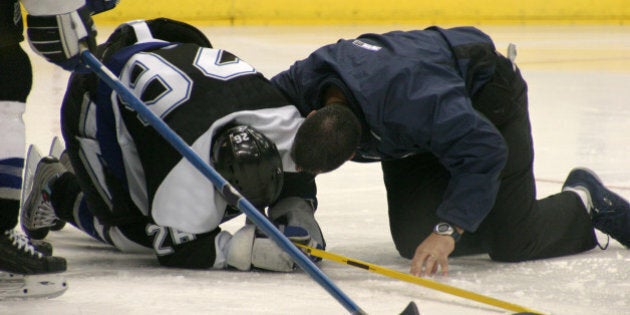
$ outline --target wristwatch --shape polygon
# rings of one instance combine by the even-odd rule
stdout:
[[[445,235],[453,237],[453,238],[457,243],[461,237],[461,235],[454,226],[446,222],[439,222],[434,228],[434,233],[440,235]]]

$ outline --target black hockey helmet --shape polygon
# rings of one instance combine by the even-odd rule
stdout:
[[[212,144],[211,153],[211,160],[216,170],[246,198],[256,207],[261,208],[268,206],[278,198],[283,184],[283,176],[282,161],[275,144],[264,135],[252,127],[245,125],[232,125],[217,133]]]

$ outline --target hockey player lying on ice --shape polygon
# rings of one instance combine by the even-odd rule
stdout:
[[[66,151],[60,158],[44,157],[37,166],[33,187],[21,215],[24,229],[33,238],[43,238],[59,220],[70,223],[95,238],[126,252],[153,250],[161,265],[186,268],[236,268],[240,270],[257,269],[286,272],[294,270],[293,260],[271,241],[258,233],[254,225],[246,225],[232,235],[220,229],[219,224],[241,214],[226,203],[210,182],[118,98],[114,92],[92,74],[74,73],[70,80],[62,108],[61,119]],[[314,176],[296,172],[289,150],[297,128],[303,120],[295,108],[254,68],[229,52],[214,48],[200,31],[187,24],[166,19],[135,21],[119,26],[104,44],[98,47],[96,54],[105,64],[186,142],[261,211],[267,210],[268,215],[289,238],[323,248],[324,240],[314,216],[316,206]]]

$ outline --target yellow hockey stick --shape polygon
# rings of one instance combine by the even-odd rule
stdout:
[[[471,300],[501,308],[506,310],[518,312],[521,314],[542,314],[541,312],[535,311],[522,306],[503,301],[497,299],[461,289],[434,281],[427,279],[400,272],[369,263],[349,258],[344,256],[295,243],[295,245],[306,251],[309,255],[363,269],[392,278],[423,286],[439,291]]]

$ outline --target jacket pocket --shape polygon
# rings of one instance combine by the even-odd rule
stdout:
[[[521,110],[526,108],[527,104],[527,85],[522,77],[519,69],[513,65],[511,61],[503,56],[497,55],[497,62],[494,74],[488,83],[485,84],[472,98],[473,107],[487,117],[495,126],[499,127],[513,119]]]

